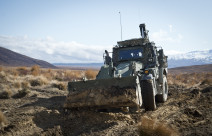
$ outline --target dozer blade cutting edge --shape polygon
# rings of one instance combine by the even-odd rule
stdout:
[[[66,101],[64,105],[65,108],[88,107],[131,107],[139,105],[143,104],[142,103],[141,96],[141,92],[139,82],[137,82],[138,78],[137,76],[128,76],[130,77],[115,78],[103,79],[93,80],[74,82],[69,82],[68,85],[69,93],[66,99]]]

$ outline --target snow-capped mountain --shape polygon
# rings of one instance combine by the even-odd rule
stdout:
[[[212,64],[212,50],[204,50],[202,51],[194,51],[186,53],[174,55],[169,55],[168,58],[168,62],[169,68],[184,66],[199,65],[208,64]]]

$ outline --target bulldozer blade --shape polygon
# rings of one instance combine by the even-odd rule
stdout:
[[[70,82],[68,83],[68,87],[69,93],[66,99],[66,101],[64,105],[65,108],[88,107],[115,107],[133,107],[139,105],[138,94],[137,82],[136,81],[138,77],[134,76],[117,78],[103,79],[93,80],[74,82]]]

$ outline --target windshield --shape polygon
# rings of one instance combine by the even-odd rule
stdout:
[[[142,51],[143,53],[142,48],[137,48],[139,49],[135,49],[121,50],[119,52],[119,60],[128,60],[137,59],[142,57]]]

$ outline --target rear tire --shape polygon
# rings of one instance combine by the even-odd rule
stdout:
[[[161,90],[162,88],[162,94],[160,94],[156,95],[156,100],[159,102],[163,103],[167,101],[168,93],[168,86],[167,79],[165,75],[163,75],[163,82]]]
[[[153,81],[151,80],[144,80],[141,82],[142,94],[143,102],[145,110],[147,111],[152,110],[152,111],[156,109],[156,105],[154,93]]]

